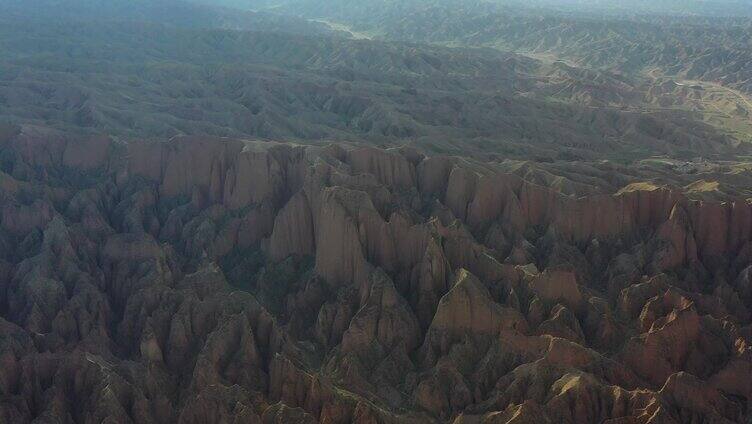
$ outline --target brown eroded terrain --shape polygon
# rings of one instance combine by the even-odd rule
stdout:
[[[750,308],[752,304],[752,205],[747,201],[750,176],[729,164],[712,164],[692,174],[665,169],[687,165],[650,161],[629,168],[606,162],[533,164],[513,161],[480,162],[452,156],[427,156],[413,149],[330,144],[317,146],[198,137],[122,143],[103,137],[74,136],[38,127],[4,126],[0,137],[0,422],[222,423],[375,423],[410,422],[497,423],[594,422],[617,423],[747,422],[752,388]]]
[[[752,8],[747,0],[493,0],[0,0],[0,424],[450,423],[454,424],[589,423],[617,424],[752,423],[752,55]]]

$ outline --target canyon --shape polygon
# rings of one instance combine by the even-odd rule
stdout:
[[[0,424],[417,423],[455,424],[592,423],[610,424],[751,423],[752,419],[752,11],[748,0],[531,0],[0,0]]]
[[[107,136],[85,136],[32,125],[5,125],[0,128],[0,422],[205,423],[386,423],[407,422],[502,423],[589,422],[618,423],[747,422],[752,391],[752,326],[752,204],[746,197],[747,177],[716,175],[725,190],[710,196],[680,178],[699,180],[700,176],[675,174],[664,185],[639,180],[659,168],[640,171],[603,161],[577,165],[575,173],[557,164],[481,160],[423,152],[411,147],[380,148],[356,143],[323,143],[316,145],[197,136],[124,142]]]

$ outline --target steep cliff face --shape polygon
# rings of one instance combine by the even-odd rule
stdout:
[[[344,146],[317,147],[194,137],[123,145],[105,138],[83,139],[28,128],[0,139],[0,365],[0,422],[328,422],[411,422],[500,423],[537,422],[741,422],[750,418],[752,367],[750,312],[752,297],[752,205],[742,198],[718,202],[690,200],[679,190],[634,184],[617,192],[574,196],[502,171],[500,167],[452,157],[425,157],[408,149],[390,150]]]

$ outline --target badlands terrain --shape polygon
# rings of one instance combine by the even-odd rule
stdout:
[[[752,59],[750,8],[744,1],[511,2],[456,0],[364,1],[180,1],[0,0],[0,423],[68,424],[237,423],[511,423],[749,423],[752,413]]]

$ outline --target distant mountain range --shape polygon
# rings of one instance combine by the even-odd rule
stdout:
[[[361,140],[379,144],[409,142],[440,152],[489,152],[556,157],[563,146],[575,157],[589,158],[601,155],[634,158],[658,152],[691,156],[743,151],[750,136],[745,95],[751,88],[749,34],[747,21],[700,18],[682,23],[677,18],[659,17],[597,19],[556,15],[541,17],[524,8],[505,15],[487,4],[450,6],[450,2],[398,2],[298,3],[297,16],[281,14],[287,9],[275,7],[274,12],[246,12],[170,0],[151,2],[36,1],[4,3],[1,54],[0,118],[86,131],[102,131],[129,137],[199,133],[295,140]],[[668,79],[699,80],[722,87],[676,96],[677,91],[654,87]],[[326,19],[382,41],[352,40],[343,28],[311,20],[313,7]]]

